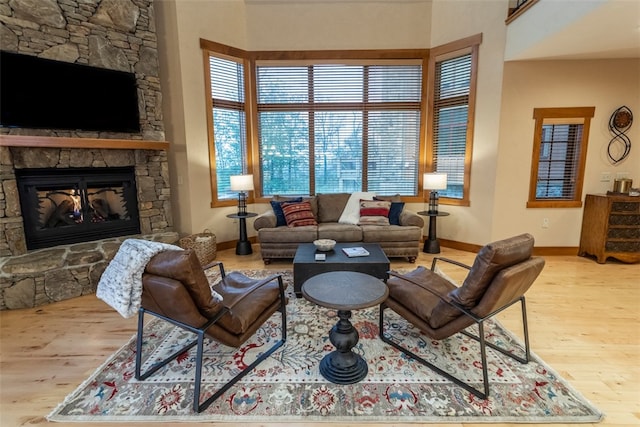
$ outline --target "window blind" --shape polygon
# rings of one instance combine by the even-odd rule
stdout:
[[[545,120],[542,127],[542,132],[536,189],[536,199],[565,199],[572,200],[575,196],[576,184],[578,177],[583,126],[582,124],[550,124]]]
[[[374,191],[380,194],[392,194],[417,195],[417,186],[422,86],[422,66],[414,60],[403,63],[395,62],[386,64],[351,64],[257,65],[257,92],[260,151],[264,194],[300,194],[363,191]]]
[[[210,89],[213,109],[212,113],[214,149],[216,165],[216,176],[217,198],[221,200],[236,198],[237,194],[230,189],[230,176],[244,173],[247,158],[246,147],[246,131],[244,67],[241,63],[218,57],[209,56]]]
[[[439,191],[440,196],[455,198],[462,198],[464,189],[465,157],[467,146],[467,135],[469,104],[469,97],[471,85],[471,73],[472,57],[470,53],[456,57],[436,62],[435,69],[435,81],[433,119],[433,163],[437,172],[447,173],[447,189]]]

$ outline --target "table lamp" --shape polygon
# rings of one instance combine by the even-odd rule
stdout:
[[[231,191],[238,191],[238,215],[247,215],[246,207],[247,191],[254,191],[253,179],[253,175],[249,174],[247,175],[235,175],[230,177],[230,183]]]
[[[430,191],[428,213],[438,213],[438,198],[439,198],[437,190],[442,190],[447,188],[447,174],[434,172],[435,173],[425,173],[423,177],[423,188]]]

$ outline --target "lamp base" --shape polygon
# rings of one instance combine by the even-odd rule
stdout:
[[[438,240],[434,240],[426,239],[424,243],[423,249],[423,253],[436,254],[440,253],[440,245]]]
[[[429,207],[428,212],[431,214],[437,214],[438,212],[438,204],[439,196],[437,191],[433,190],[430,191],[429,203]]]
[[[246,202],[247,194],[242,191],[238,193],[238,210],[237,214],[240,216],[243,216],[247,214],[247,209]]]
[[[247,255],[252,254],[252,246],[250,241],[238,241],[236,247],[236,255]]]

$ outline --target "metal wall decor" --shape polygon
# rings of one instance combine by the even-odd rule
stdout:
[[[612,164],[618,164],[629,155],[631,148],[631,142],[626,133],[631,127],[633,120],[633,115],[630,109],[625,106],[621,106],[612,113],[609,122],[609,130],[613,136],[608,145],[607,152],[609,158]]]

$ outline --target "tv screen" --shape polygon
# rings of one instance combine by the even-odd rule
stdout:
[[[136,77],[133,73],[111,70],[78,64],[45,59],[32,56],[0,51],[0,126],[7,127],[42,128],[47,129],[122,132],[140,132]]]

